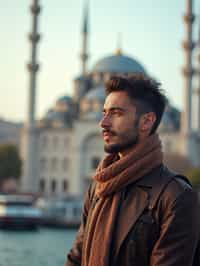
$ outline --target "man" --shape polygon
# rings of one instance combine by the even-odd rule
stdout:
[[[74,246],[69,252],[66,266],[150,266],[193,266],[197,257],[196,252],[199,239],[200,224],[198,215],[199,211],[197,197],[186,178],[171,172],[163,164],[163,156],[161,148],[161,142],[156,131],[159,125],[167,102],[165,97],[159,88],[160,84],[141,74],[136,74],[130,77],[114,77],[109,80],[106,86],[107,97],[104,104],[103,117],[100,123],[102,130],[105,151],[109,154],[100,164],[94,177],[94,181],[89,188],[84,205],[82,223],[75,241]]]

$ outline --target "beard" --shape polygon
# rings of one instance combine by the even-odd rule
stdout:
[[[135,121],[133,124],[133,125],[132,129],[128,129],[131,131],[124,133],[117,133],[109,129],[104,129],[105,131],[109,131],[110,134],[119,138],[119,142],[114,144],[105,144],[104,147],[104,151],[111,154],[115,153],[119,153],[131,148],[135,147],[138,144],[139,140],[139,116],[136,116]]]
[[[107,145],[106,143],[104,146],[104,151],[111,154],[113,153],[117,153],[122,152],[127,149],[132,148],[138,143],[139,139],[139,138],[138,134],[134,134],[133,136],[126,141],[119,143]],[[121,136],[121,138],[126,139],[126,137]]]

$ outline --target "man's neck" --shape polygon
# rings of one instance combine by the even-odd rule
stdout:
[[[139,137],[138,142],[134,145],[129,148],[126,149],[118,153],[118,156],[121,158],[125,156],[131,152],[135,147],[136,146],[146,138],[145,136],[145,138],[141,137]]]

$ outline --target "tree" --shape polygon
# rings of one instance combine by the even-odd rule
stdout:
[[[12,178],[10,177],[17,179],[20,177],[21,173],[22,166],[22,162],[20,158],[18,150],[16,146],[12,144],[0,144],[0,182],[2,182],[8,178]]]
[[[199,190],[200,190],[200,168],[193,168],[189,170],[186,174],[189,179],[194,187]]]

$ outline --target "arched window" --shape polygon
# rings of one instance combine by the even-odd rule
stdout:
[[[40,169],[41,171],[45,171],[47,167],[47,162],[46,158],[41,158],[40,161]]]
[[[51,189],[52,193],[55,193],[57,184],[55,179],[52,179],[51,184]]]
[[[68,169],[68,159],[66,158],[64,158],[62,162],[62,167],[63,171],[67,171]]]
[[[43,135],[41,139],[41,146],[43,149],[47,149],[48,147],[48,137],[45,135]]]
[[[68,180],[64,179],[62,184],[63,192],[67,192],[68,190],[68,185],[69,187]]]
[[[56,171],[57,169],[57,159],[56,158],[52,158],[51,163],[51,167],[52,171]]]
[[[63,147],[66,149],[68,146],[69,142],[68,137],[65,137],[63,141]]]
[[[56,135],[53,139],[53,149],[56,150],[58,149],[59,141],[58,135],[57,137]]]
[[[43,178],[41,178],[39,184],[41,194],[42,193],[44,193],[45,189],[45,179]]]

